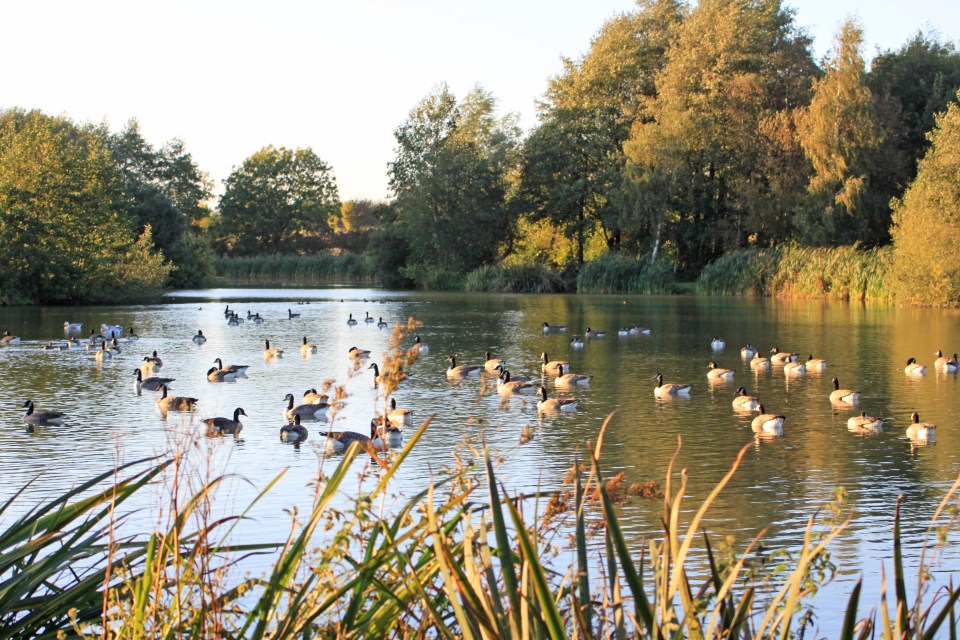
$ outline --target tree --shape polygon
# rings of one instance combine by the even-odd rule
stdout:
[[[225,181],[225,190],[220,200],[216,236],[221,250],[243,255],[277,252],[293,252],[305,250],[310,239],[316,245],[330,234],[330,221],[340,213],[340,203],[333,170],[309,148],[292,150],[267,146],[247,158],[240,167],[234,169]]]
[[[936,126],[930,136],[930,149],[920,162],[916,178],[906,191],[903,198],[894,202],[892,235],[893,245],[892,262],[888,280],[897,299],[904,303],[950,306],[957,306],[960,301],[960,108],[954,102],[936,121]]]

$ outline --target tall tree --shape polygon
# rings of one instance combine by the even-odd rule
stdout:
[[[291,150],[267,146],[248,157],[240,167],[234,169],[225,181],[225,190],[219,201],[219,215],[215,232],[221,249],[239,255],[278,252],[304,251],[313,239],[313,247],[329,235],[331,222],[341,213],[337,187],[332,169],[309,148]]]

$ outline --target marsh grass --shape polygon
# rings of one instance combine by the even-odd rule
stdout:
[[[530,263],[510,265],[489,265],[478,268],[468,274],[465,280],[464,287],[465,291],[480,292],[527,293],[560,293],[568,291],[571,287],[564,279],[560,273],[540,264]]]
[[[650,262],[618,254],[606,253],[582,266],[577,277],[577,292],[591,294],[654,294],[671,293],[674,281],[674,273],[672,265],[665,261]]]
[[[269,255],[250,257],[222,258],[216,259],[214,265],[217,276],[231,282],[242,283],[265,283],[320,284],[329,283],[370,284],[376,279],[372,266],[365,255],[350,253],[334,254],[328,253],[309,255]]]

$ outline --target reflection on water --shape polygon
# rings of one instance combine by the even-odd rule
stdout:
[[[631,481],[661,480],[680,437],[683,443],[677,466],[689,469],[688,506],[694,505],[719,481],[743,446],[751,446],[741,469],[709,514],[708,531],[733,535],[741,545],[769,525],[768,547],[799,544],[808,515],[843,485],[857,513],[850,531],[833,547],[843,575],[818,599],[821,625],[828,630],[857,574],[865,574],[865,602],[878,602],[881,564],[891,555],[890,535],[895,497],[904,495],[904,541],[914,562],[926,523],[958,471],[957,376],[940,374],[931,367],[936,349],[952,354],[958,314],[948,311],[911,310],[810,301],[779,301],[730,298],[420,294],[350,289],[224,289],[181,293],[165,304],[135,307],[61,308],[33,307],[0,310],[0,328],[23,337],[21,344],[0,348],[0,415],[5,426],[0,437],[0,498],[7,498],[31,479],[30,497],[56,494],[120,461],[161,454],[203,432],[201,418],[232,415],[238,406],[248,413],[240,439],[199,439],[198,451],[217,469],[239,474],[248,481],[231,484],[228,507],[245,504],[282,470],[288,469],[270,498],[253,508],[258,539],[283,540],[289,524],[285,508],[310,505],[312,483],[321,460],[319,431],[342,428],[368,434],[376,400],[372,369],[351,367],[349,348],[370,349],[375,362],[386,347],[390,331],[363,321],[366,315],[391,322],[413,316],[424,323],[421,333],[430,350],[396,394],[399,406],[415,409],[414,422],[436,415],[434,422],[395,480],[397,493],[417,492],[441,466],[452,464],[451,450],[461,442],[486,443],[503,453],[501,476],[517,491],[558,488],[577,446],[595,437],[608,413],[619,408],[605,438],[602,464],[611,472],[624,471]],[[569,388],[546,385],[550,397],[577,397],[577,413],[538,416],[536,395],[501,398],[489,377],[484,387],[473,377],[451,382],[444,374],[448,355],[461,364],[481,364],[486,351],[505,361],[513,376],[541,377],[541,354],[571,363],[572,372],[592,375],[588,386]],[[311,438],[297,447],[279,441],[287,392],[298,398],[330,378],[345,385],[350,396],[336,423],[306,422]],[[83,334],[102,323],[133,327],[141,340],[122,344],[120,356],[101,363],[83,349],[41,350],[43,342],[64,337],[64,321],[84,322]],[[134,368],[155,350],[164,361],[159,374],[172,379],[170,394],[199,398],[197,414],[158,413],[153,392],[136,393]],[[748,342],[769,358],[771,347],[827,360],[826,370],[787,377],[780,365],[754,369],[740,351]],[[751,424],[757,413],[735,412],[730,404],[739,386],[760,399],[768,413],[786,415],[782,437],[756,439]],[[639,551],[644,537],[658,532],[659,505],[637,501],[623,509],[624,528]],[[68,414],[65,426],[23,429],[21,405],[27,400]],[[938,424],[935,446],[914,447],[904,438],[910,415],[916,409],[923,421]],[[230,382],[208,383],[206,373],[218,356],[225,362],[251,365],[246,377]],[[862,411],[885,420],[882,433],[870,435],[848,431],[847,420]],[[831,405],[832,377],[862,393],[857,407]],[[691,397],[654,398],[657,372],[668,382],[692,384]],[[265,322],[228,326],[223,313],[227,304],[241,315],[258,312]],[[925,377],[905,375],[904,368],[910,356],[929,366]],[[732,379],[707,380],[710,361],[734,372]],[[571,336],[585,336],[588,327],[608,332],[572,349]],[[264,341],[286,351],[281,359],[263,359]],[[316,354],[300,355],[304,336],[319,349]],[[543,332],[543,322],[568,326],[567,332]],[[958,568],[957,554],[949,552],[942,566]],[[201,346],[190,340],[200,329],[209,340]],[[635,326],[650,327],[648,334],[617,330]]]

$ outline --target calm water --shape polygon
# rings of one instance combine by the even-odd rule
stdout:
[[[718,482],[744,444],[752,444],[741,468],[710,514],[709,531],[733,535],[740,546],[769,525],[768,547],[797,545],[809,515],[843,485],[856,511],[854,523],[833,550],[842,575],[817,599],[822,630],[831,631],[853,581],[864,574],[866,608],[878,602],[881,564],[890,572],[892,514],[897,495],[904,495],[905,549],[914,562],[929,518],[958,472],[958,378],[929,371],[927,377],[909,380],[902,371],[909,356],[931,366],[934,350],[956,351],[957,313],[817,302],[688,297],[542,296],[412,294],[350,289],[285,290],[221,289],[181,293],[162,306],[1,309],[0,326],[24,338],[20,345],[0,349],[0,415],[6,426],[0,434],[0,500],[35,478],[21,509],[43,494],[56,494],[122,460],[132,460],[189,445],[200,465],[242,476],[222,495],[220,507],[246,506],[258,490],[286,468],[277,489],[255,507],[256,528],[244,534],[259,540],[283,540],[289,528],[288,507],[309,508],[312,482],[322,461],[314,438],[299,448],[278,442],[286,392],[296,396],[332,377],[345,385],[351,397],[335,428],[367,432],[376,397],[370,370],[351,375],[346,351],[353,345],[381,354],[390,332],[363,322],[364,313],[389,321],[412,316],[425,323],[420,334],[431,349],[396,395],[399,405],[416,409],[416,419],[436,415],[435,421],[394,482],[397,494],[412,494],[452,460],[451,450],[466,438],[477,445],[482,437],[504,455],[501,476],[515,491],[558,488],[578,444],[594,439],[608,413],[619,408],[606,437],[602,463],[611,472],[624,471],[630,481],[661,480],[681,435],[679,466],[689,469],[689,508]],[[480,363],[486,350],[507,361],[513,374],[539,375],[539,353],[571,361],[573,370],[595,376],[589,387],[575,392],[581,403],[577,414],[540,420],[533,402],[515,399],[503,404],[474,379],[452,384],[444,377],[444,355],[455,354],[461,364]],[[41,342],[63,336],[63,321],[84,322],[83,333],[104,323],[135,327],[142,340],[124,345],[121,357],[100,365],[85,351],[44,352]],[[132,369],[155,349],[165,361],[160,375],[176,378],[174,393],[201,398],[197,415],[160,418],[152,393],[136,396]],[[787,380],[778,368],[754,375],[738,351],[747,341],[767,351],[773,346],[829,360],[827,373]],[[864,438],[846,431],[850,410],[834,410],[828,399],[833,375],[846,387],[862,390],[860,409],[891,419],[884,434]],[[787,416],[783,439],[756,441],[748,417],[731,411],[732,394],[742,384],[770,410]],[[645,537],[658,532],[659,504],[634,501],[622,511],[626,529],[639,550]],[[195,438],[201,417],[230,416],[238,405],[248,413],[240,440]],[[67,425],[25,432],[20,406],[26,398],[69,414]],[[936,445],[913,448],[903,436],[912,410],[939,426]],[[232,384],[208,384],[204,374],[218,355],[225,363],[250,364],[249,377]],[[694,384],[692,399],[657,403],[652,392],[658,370],[670,381]],[[259,312],[268,322],[228,327],[222,312],[226,303],[243,314]],[[733,383],[708,385],[707,362],[737,371]],[[609,333],[575,352],[567,343],[589,326]],[[948,549],[935,574],[940,581],[960,569],[960,555]],[[651,336],[617,337],[616,328],[638,324],[651,327]],[[263,362],[263,340],[288,351],[281,361]],[[318,354],[305,359],[298,354],[303,335],[321,347]],[[569,325],[568,333],[543,335],[542,321]],[[535,429],[532,442],[517,444],[525,424]],[[189,339],[200,327],[210,341],[199,347]],[[726,338],[725,351],[711,351],[711,336]],[[313,435],[328,425],[307,423]],[[349,313],[361,322],[348,328]],[[288,320],[287,308],[303,315]]]

